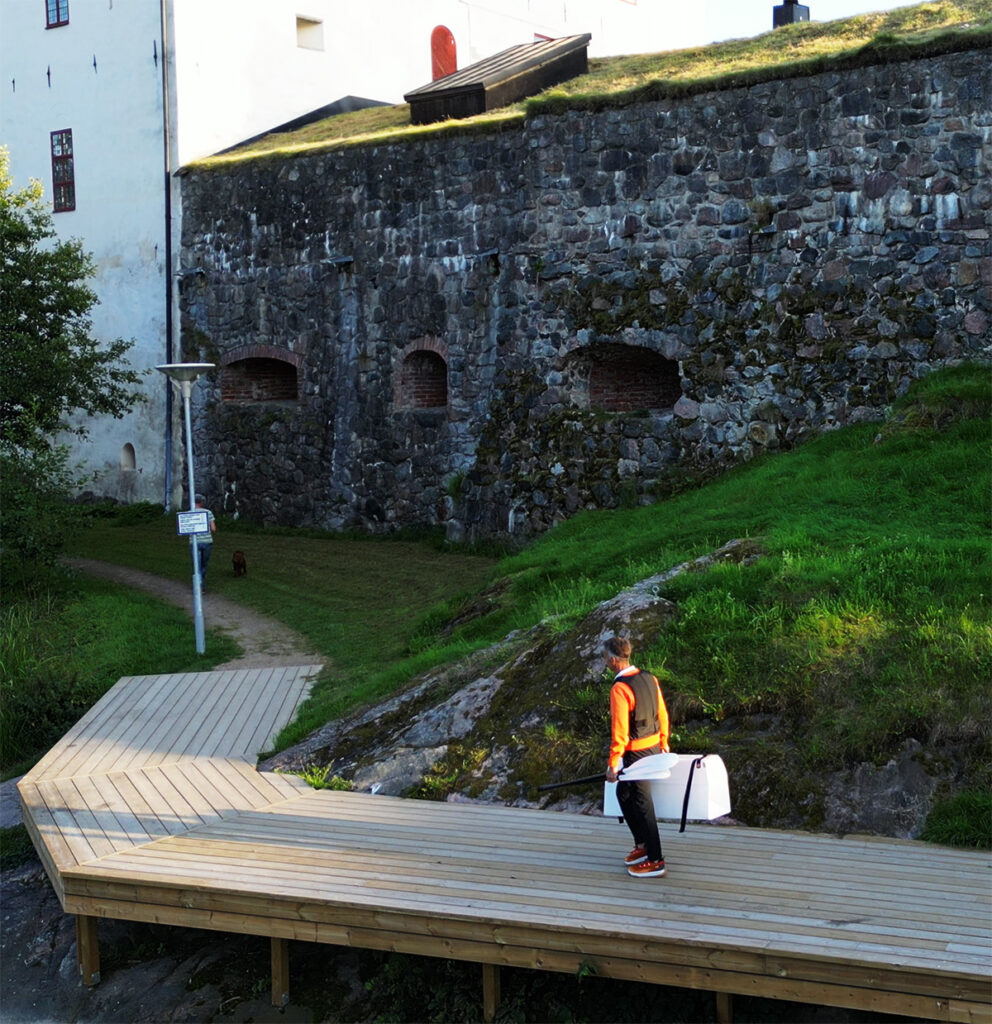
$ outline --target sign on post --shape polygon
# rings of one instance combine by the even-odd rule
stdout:
[[[209,533],[208,511],[204,510],[177,512],[177,532],[180,536],[204,533]]]

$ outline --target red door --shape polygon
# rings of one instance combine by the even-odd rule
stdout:
[[[432,80],[436,80],[457,71],[457,64],[456,43],[453,35],[447,27],[440,25],[432,30],[431,39],[432,71]]]

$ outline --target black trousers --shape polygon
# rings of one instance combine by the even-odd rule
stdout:
[[[646,781],[626,782],[620,780],[617,789],[617,797],[620,808],[633,837],[635,845],[645,845],[648,859],[652,861],[663,860],[663,855],[651,791],[650,783]],[[660,753],[660,748],[656,746],[639,751],[626,751],[623,756],[623,766],[627,767],[645,756]]]

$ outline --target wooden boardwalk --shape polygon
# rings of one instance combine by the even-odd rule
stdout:
[[[631,879],[621,865],[630,837],[614,819],[472,804],[446,804],[311,789],[298,778],[255,771],[255,755],[294,714],[316,666],[123,679],[19,784],[24,817],[64,909],[77,916],[81,973],[88,984],[99,978],[96,921],[108,917],[262,935],[272,939],[274,1004],[288,998],[288,939],[460,958],[483,964],[488,1016],[496,1006],[499,964],[572,972],[589,965],[600,975],[714,991],[726,1018],[729,994],[737,993],[950,1021],[992,1021],[992,910],[989,855],[905,841],[692,825],[681,837],[662,827],[669,873],[665,879]]]

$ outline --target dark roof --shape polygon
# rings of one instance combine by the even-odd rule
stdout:
[[[587,49],[592,35],[583,34],[515,46],[405,94],[404,98],[411,106],[411,123],[424,124],[449,118],[466,117],[512,103],[587,71]]]

